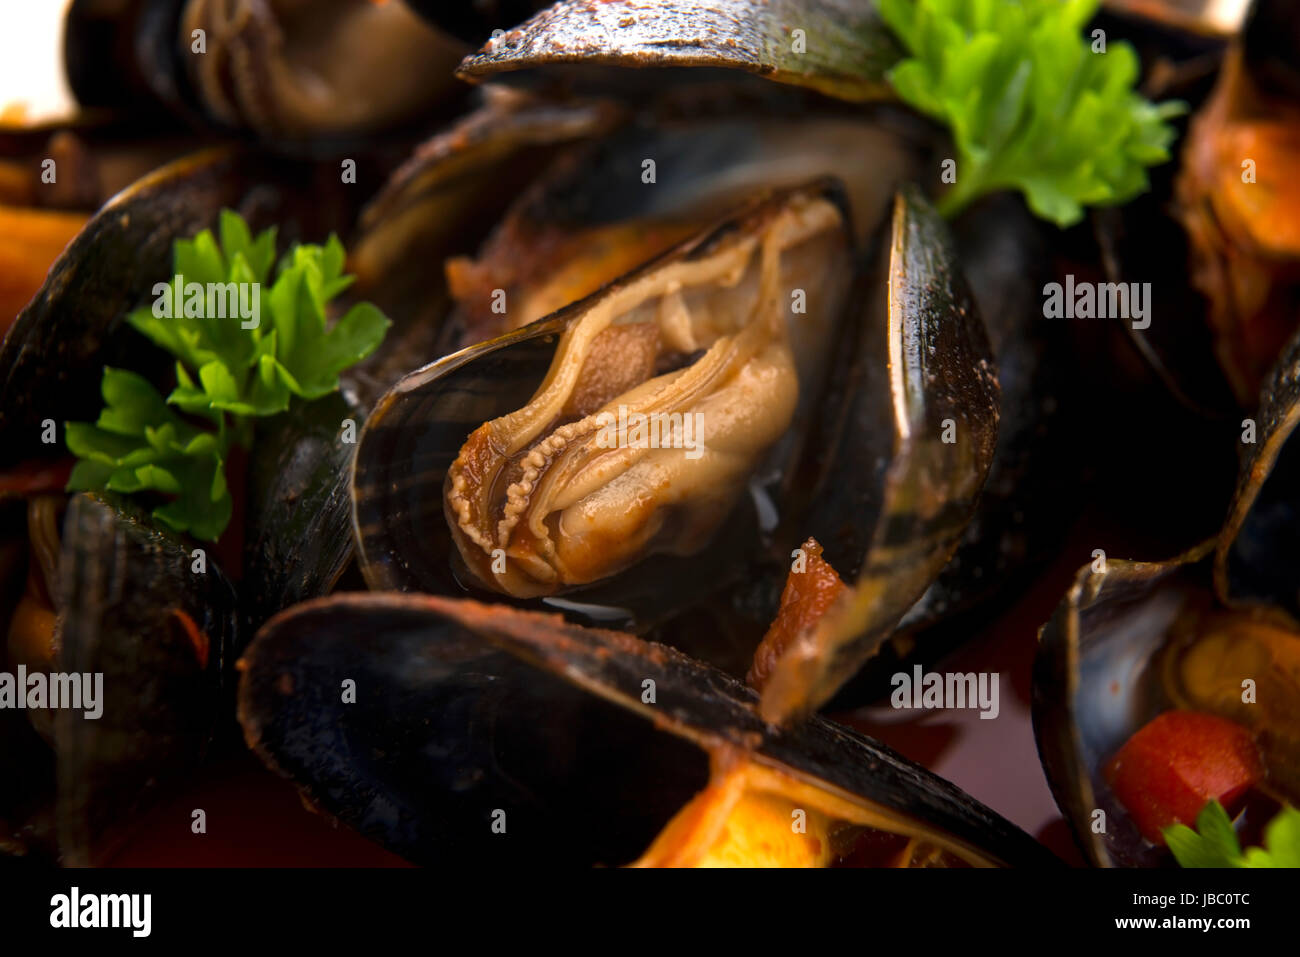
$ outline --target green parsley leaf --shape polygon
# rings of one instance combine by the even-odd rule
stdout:
[[[1162,830],[1165,840],[1178,863],[1185,868],[1262,867],[1292,868],[1300,867],[1300,810],[1287,805],[1265,828],[1265,847],[1248,847],[1243,854],[1231,821],[1222,806],[1216,801],[1210,801],[1198,815],[1195,830],[1178,823]]]
[[[224,484],[223,462],[224,451],[215,434],[198,428],[179,418],[147,379],[126,370],[105,368],[101,388],[106,405],[96,424],[67,422],[65,440],[69,450],[80,458],[71,474],[67,490],[106,490],[126,494],[153,492],[177,498],[154,512],[155,516],[176,530],[214,541],[228,522],[233,507]],[[222,474],[222,483],[214,487],[213,473]]]
[[[888,75],[901,100],[948,125],[957,149],[956,181],[938,203],[944,215],[954,215],[979,196],[1004,189],[1021,191],[1034,213],[1063,227],[1081,220],[1084,205],[1123,203],[1149,188],[1146,167],[1167,161],[1175,131],[1165,122],[1187,108],[1180,102],[1151,104],[1134,91],[1139,61],[1131,45],[1109,42],[1105,52],[1095,52],[1081,32],[1101,0],[879,0],[880,13],[909,54]]]
[[[106,404],[96,424],[67,423],[66,445],[79,459],[71,474],[68,490],[108,490],[128,494],[150,493],[168,498],[153,514],[168,526],[206,540],[217,540],[231,519],[232,503],[223,468],[232,444],[249,445],[255,419],[285,412],[294,396],[312,401],[338,389],[340,372],[374,352],[391,324],[373,304],[357,303],[332,324],[327,321],[328,304],[351,284],[353,277],[344,274],[345,249],[333,234],[323,246],[306,244],[294,247],[281,259],[274,284],[266,288],[276,259],[275,229],[268,229],[254,237],[239,214],[222,209],[218,226],[219,242],[209,229],[173,243],[173,280],[155,287],[155,305],[133,310],[126,319],[133,328],[175,357],[176,386],[165,399],[148,381],[129,371],[105,368],[101,390]]]

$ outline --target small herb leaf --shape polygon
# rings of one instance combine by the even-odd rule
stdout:
[[[948,124],[957,150],[957,178],[938,205],[951,216],[983,194],[1003,189],[1021,190],[1034,213],[1063,227],[1082,219],[1084,205],[1123,203],[1148,187],[1146,167],[1167,161],[1174,132],[1165,122],[1185,110],[1183,103],[1150,104],[1132,89],[1140,71],[1136,52],[1127,44],[1113,41],[1104,52],[1094,53],[1081,31],[1099,7],[1100,0],[1018,0],[1012,3],[977,0],[879,0],[880,13],[909,53],[888,75],[898,97],[919,111]]]
[[[105,368],[101,389],[106,404],[96,423],[67,423],[66,446],[80,459],[71,473],[68,490],[108,489],[126,494],[149,493],[172,497],[153,511],[159,521],[203,539],[216,540],[230,521],[233,506],[223,469],[232,443],[251,442],[253,419],[285,412],[294,394],[309,401],[338,389],[340,372],[372,353],[381,344],[390,322],[368,302],[354,305],[331,327],[327,322],[327,304],[349,286],[353,277],[343,274],[346,252],[333,234],[324,246],[298,245],[282,258],[275,283],[261,295],[276,259],[275,228],[253,236],[244,220],[230,210],[222,210],[218,224],[219,244],[210,229],[173,244],[174,277],[153,307],[134,309],[126,319],[133,328],[175,357],[176,385],[165,399],[146,379],[129,371]],[[271,316],[260,315],[264,304]]]

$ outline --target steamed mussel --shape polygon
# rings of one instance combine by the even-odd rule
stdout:
[[[375,408],[359,441],[352,487],[363,571],[372,587],[453,594],[470,591],[557,602],[570,613],[651,625],[743,576],[748,552],[817,536],[845,574],[885,589],[886,601],[863,597],[844,625],[818,640],[819,703],[866,658],[931,581],[960,539],[992,458],[998,390],[988,345],[944,227],[915,190],[900,192],[869,272],[854,280],[844,215],[821,187],[803,187],[745,207],[641,269],[551,317],[450,356],[404,378]],[[701,414],[703,448],[639,448],[618,433],[632,417],[655,413],[684,439],[684,416]],[[835,369],[857,387],[835,394],[823,393],[827,369]],[[852,347],[833,355],[826,346],[838,328]],[[852,281],[865,282],[858,303],[846,297]],[[912,543],[904,554],[884,528]],[[913,507],[917,482],[925,485],[927,499]],[[861,503],[849,512],[835,505],[846,496]],[[806,662],[795,684],[811,680]]]
[[[850,255],[843,216],[833,203],[812,192],[767,205],[608,289],[567,321],[546,377],[528,405],[482,425],[470,437],[447,472],[445,506],[459,552],[480,583],[518,597],[532,597],[606,578],[656,551],[687,556],[700,550],[723,520],[759,462],[795,420],[800,385],[824,365],[851,278]],[[811,290],[812,308],[787,322],[787,304],[795,285]],[[492,568],[499,552],[503,568]]]
[[[1207,800],[1221,799],[1247,841],[1258,845],[1262,829],[1281,804],[1300,804],[1300,625],[1300,594],[1296,589],[1297,502],[1295,494],[1297,391],[1300,337],[1295,337],[1265,383],[1258,420],[1258,441],[1246,443],[1237,488],[1224,525],[1218,536],[1166,562],[1106,560],[1083,569],[1041,635],[1034,685],[1034,718],[1040,753],[1056,798],[1089,860],[1100,866],[1150,866],[1169,862],[1162,829],[1174,823],[1191,824]],[[1163,751],[1143,760],[1162,769],[1127,784],[1122,766],[1142,745],[1144,735],[1161,741]],[[1180,776],[1189,795],[1181,803],[1170,797],[1137,799],[1138,793],[1158,794],[1161,776]],[[1147,730],[1172,715],[1187,728],[1179,737]]]
[[[384,219],[403,220],[427,183],[444,184],[459,173],[453,144],[482,137],[492,110],[513,100],[512,124],[538,109],[574,108],[599,92],[664,89],[550,155],[520,186],[475,257],[441,255],[454,308],[445,318],[439,345],[463,350],[411,375],[379,403],[359,444],[352,491],[362,570],[370,587],[500,597],[558,608],[578,621],[611,623],[673,641],[669,622],[685,608],[720,616],[730,636],[700,655],[739,674],[776,602],[784,557],[810,534],[825,543],[833,562],[852,581],[871,563],[872,535],[919,481],[948,483],[938,497],[960,504],[929,527],[942,508],[929,502],[915,527],[921,544],[904,574],[880,573],[881,592],[912,608],[882,602],[860,659],[881,649],[904,612],[909,634],[1008,594],[1019,572],[1059,534],[1071,506],[1045,493],[1015,499],[1017,487],[1037,488],[1029,467],[1031,449],[1074,450],[1053,426],[1070,370],[1061,331],[1034,320],[1047,240],[1013,203],[989,204],[956,223],[961,251],[932,252],[945,230],[935,228],[896,251],[897,265],[933,275],[935,309],[961,315],[951,336],[938,336],[938,316],[897,323],[925,322],[917,344],[889,343],[887,312],[906,310],[886,289],[890,200],[901,183],[914,178],[932,195],[943,139],[906,110],[859,102],[881,94],[890,38],[872,9],[815,3],[800,6],[798,25],[842,33],[838,13],[863,22],[834,45],[844,59],[802,58],[796,71],[771,44],[751,61],[713,48],[704,30],[700,47],[651,56],[656,31],[671,31],[681,10],[624,9],[638,27],[595,36],[583,24],[617,15],[620,5],[557,4],[520,29],[495,38],[461,69],[484,93],[486,109],[431,143],[424,162],[413,161],[366,217],[381,239]],[[558,326],[548,324],[624,282],[638,265],[698,239],[752,196],[830,175],[846,194],[858,287],[868,304],[840,321],[848,337],[802,391],[790,431],[727,497],[711,536],[651,532],[646,549],[605,522],[603,570],[567,571],[526,551],[561,547],[530,490],[528,528],[503,511],[524,508],[519,490],[535,480],[518,461],[477,489],[481,503],[442,483],[464,480],[457,455],[476,429],[481,439],[527,407],[546,379]],[[789,15],[737,5],[736,15],[758,37],[789,37]],[[905,350],[934,346],[917,364],[917,384],[886,381],[881,371]],[[910,410],[899,393],[914,388],[955,395],[954,416],[930,415],[945,400],[929,399]],[[943,479],[926,478],[926,453],[898,454],[934,440],[951,423],[941,442]],[[990,388],[1004,353],[1013,369],[1001,410]],[[573,409],[557,408],[540,429],[571,428]],[[492,453],[541,460],[532,436],[521,446]],[[974,264],[972,302],[952,276]],[[886,494],[884,468],[898,455],[896,481]],[[973,325],[990,324],[993,355]],[[996,493],[976,503],[986,480]],[[998,417],[1009,427],[994,441]]]

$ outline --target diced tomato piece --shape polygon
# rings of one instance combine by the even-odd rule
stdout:
[[[803,545],[804,564],[797,569],[792,567],[783,590],[777,615],[755,652],[747,679],[750,686],[761,691],[780,659],[799,637],[815,628],[820,620],[847,588],[835,570],[822,556],[822,546],[811,536]]]
[[[1246,728],[1217,716],[1187,711],[1172,711],[1159,715],[1132,736],[1107,766],[1106,775],[1115,793],[1145,838],[1155,843],[1163,843],[1161,829],[1177,822],[1193,826],[1199,813],[1210,800],[1216,800],[1231,812],[1235,803],[1265,775],[1254,739]]]

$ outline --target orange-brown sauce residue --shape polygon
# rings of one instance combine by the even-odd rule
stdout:
[[[179,608],[172,608],[169,613],[179,625],[193,647],[196,659],[201,669],[206,670],[209,661],[210,649],[210,640],[208,636],[185,611]]]
[[[783,591],[777,615],[756,650],[747,681],[755,689],[762,690],[783,653],[801,636],[811,631],[844,591],[846,586],[831,565],[822,558],[822,546],[812,537],[801,546],[806,556],[803,571],[792,568]]]

